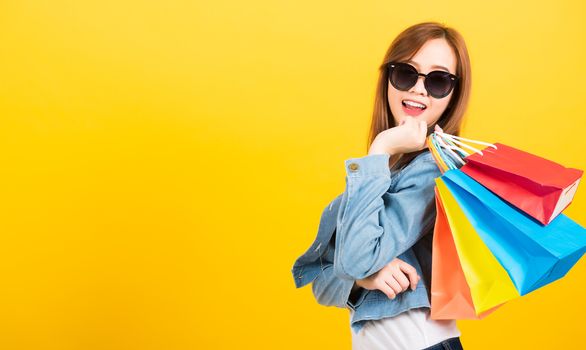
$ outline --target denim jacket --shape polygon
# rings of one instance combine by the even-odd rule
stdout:
[[[353,331],[358,332],[368,320],[375,320],[396,315],[412,308],[430,307],[432,241],[436,212],[434,194],[435,178],[442,175],[429,150],[416,157],[403,169],[393,170],[388,167],[389,154],[375,154],[357,158],[351,158],[345,161],[346,177],[346,189],[326,206],[322,212],[316,238],[306,252],[297,258],[291,270],[297,289],[312,282],[312,291],[319,304],[351,309],[350,325]],[[414,291],[408,288],[391,300],[380,290],[368,290],[360,287],[351,294],[355,280],[362,279],[379,271],[394,258],[398,258],[413,266],[422,278]]]

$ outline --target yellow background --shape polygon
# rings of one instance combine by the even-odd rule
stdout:
[[[507,143],[569,166],[586,169],[584,122],[586,15],[582,1],[518,2],[422,1],[418,2],[294,1],[4,1],[0,8],[0,349],[350,349],[348,310],[318,306],[308,286],[295,290],[291,270],[294,261],[313,242],[322,208],[345,188],[343,160],[364,155],[379,63],[392,39],[407,26],[432,19],[457,28],[467,40],[473,68],[472,98],[463,135],[486,141]],[[485,320],[458,322],[466,349],[575,348],[582,343],[586,264],[582,259],[565,278],[506,305]],[[586,190],[582,184],[566,215],[586,225]]]

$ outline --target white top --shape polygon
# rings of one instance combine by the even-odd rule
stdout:
[[[389,317],[377,320],[370,320],[366,322],[362,328],[357,334],[351,329],[353,350],[387,350],[392,349],[403,350],[401,349],[409,350],[422,349],[436,344],[453,337],[458,337],[461,335],[455,320],[430,320],[430,308],[414,308],[406,311],[393,317]],[[350,309],[351,316],[354,311]]]

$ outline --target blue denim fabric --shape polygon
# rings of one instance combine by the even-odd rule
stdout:
[[[317,235],[311,246],[295,262],[291,271],[297,288],[312,282],[312,291],[318,303],[327,306],[334,306],[353,310],[350,322],[352,329],[358,333],[366,321],[395,316],[411,308],[430,307],[431,259],[432,238],[436,212],[434,194],[435,178],[442,175],[429,150],[420,154],[401,170],[391,170],[388,166],[389,155],[369,155],[358,158],[351,158],[345,161],[346,177],[346,189],[326,206],[322,212]],[[398,258],[413,266],[422,278],[415,290],[409,289],[397,295],[396,299],[389,299],[382,291],[359,288],[352,298],[350,294],[355,280],[364,278],[380,270],[394,258]]]

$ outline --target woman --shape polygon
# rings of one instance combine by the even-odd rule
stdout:
[[[345,160],[346,190],[324,209],[318,237],[308,252],[295,263],[294,274],[303,281],[298,286],[311,280],[313,293],[319,304],[350,308],[353,349],[462,349],[455,320],[430,320],[431,246],[435,219],[434,179],[442,175],[426,147],[426,137],[435,129],[442,129],[448,134],[459,135],[470,92],[470,63],[463,37],[455,30],[435,22],[425,22],[407,28],[392,42],[381,65],[368,144],[368,156]],[[312,263],[310,258],[315,250],[319,253],[319,263]],[[328,224],[332,232],[326,236]],[[312,274],[314,265],[320,270]]]

